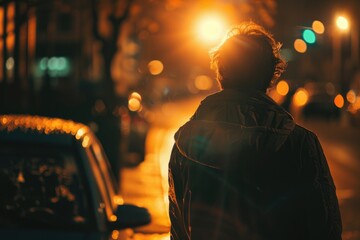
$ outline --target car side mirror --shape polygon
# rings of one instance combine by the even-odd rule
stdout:
[[[149,212],[146,208],[140,207],[130,204],[124,204],[118,206],[116,212],[115,211],[116,218],[117,216],[116,221],[112,223],[113,230],[114,229],[120,229],[131,228],[145,225],[150,223],[151,219],[150,213]]]

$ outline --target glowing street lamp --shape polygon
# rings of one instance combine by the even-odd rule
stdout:
[[[343,31],[347,31],[349,28],[349,22],[347,18],[343,16],[338,16],[336,19],[336,25],[338,28],[339,29]]]
[[[343,59],[343,55],[344,41],[345,34],[351,34],[345,38],[351,37],[351,47],[350,45],[351,53],[351,59],[353,64],[357,66],[359,59],[358,52],[359,46],[358,31],[356,21],[350,22],[349,18],[343,15],[338,15],[335,19],[335,25],[337,29],[333,34],[333,49],[334,55],[333,53],[334,68],[337,72],[337,78],[339,79],[341,88],[341,93],[344,97],[348,91],[348,85],[344,79],[344,66],[346,59]],[[351,27],[351,32],[349,31]]]
[[[200,40],[205,43],[208,44],[212,45],[220,42],[220,41],[224,35],[226,27],[224,26],[226,25],[223,19],[219,16],[215,14],[208,14],[210,15],[206,15],[199,19],[195,30],[198,36],[199,40]]]

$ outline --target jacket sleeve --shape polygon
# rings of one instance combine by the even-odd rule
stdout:
[[[171,224],[171,240],[186,240],[190,239],[189,212],[190,202],[190,192],[185,181],[183,177],[184,171],[183,163],[182,159],[183,157],[174,144],[174,146],[171,155],[169,165],[168,179],[169,185],[169,213]]]
[[[314,239],[341,240],[342,225],[336,191],[329,167],[321,145],[317,137],[313,133],[309,133],[308,137],[305,138],[303,152],[305,156],[303,163],[303,169],[308,188],[306,196],[306,202],[305,202],[309,239]]]

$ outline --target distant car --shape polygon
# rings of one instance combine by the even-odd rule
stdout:
[[[147,210],[133,205],[123,204],[122,199],[118,194],[118,188],[101,145],[90,129],[85,125],[68,120],[24,115],[1,115],[0,120],[0,233],[1,239],[125,239],[119,230],[144,225],[150,223],[150,216]]]
[[[304,85],[304,88],[302,88],[294,94],[294,98],[302,95],[306,95],[304,99],[303,103],[301,107],[301,114],[304,119],[310,118],[314,118],[339,119],[341,111],[339,107],[337,107],[334,101],[336,96],[336,91],[335,87],[331,83],[315,82],[309,82]],[[304,94],[296,94],[301,92]]]

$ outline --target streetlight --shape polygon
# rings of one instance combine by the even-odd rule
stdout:
[[[339,29],[342,31],[347,31],[349,28],[349,22],[347,18],[343,16],[338,16],[336,19],[336,25],[338,28]]]
[[[335,22],[337,30],[337,35],[334,31],[333,41],[334,61],[335,68],[336,66],[338,70],[338,74],[342,93],[344,97],[348,89],[349,82],[346,82],[346,79],[344,77],[344,62],[348,59],[343,59],[343,52],[344,48],[343,35],[341,35],[345,33],[350,35],[350,43],[351,63],[353,66],[357,66],[359,61],[359,39],[357,25],[356,21],[350,21],[349,18],[343,15],[336,16]]]
[[[224,35],[226,29],[226,25],[224,19],[220,16],[219,15],[210,13],[210,14],[202,16],[198,21],[195,31],[198,36],[199,40],[206,44],[213,45],[215,45],[220,42],[220,41]]]
[[[344,69],[343,50],[343,34],[348,32],[348,31],[350,27],[349,21],[345,16],[341,15],[340,15],[335,18],[335,30],[333,33],[333,61],[334,69],[336,70],[336,74],[333,75],[338,77],[334,80],[339,82],[340,84],[341,89],[340,89],[342,94],[346,93],[347,88],[343,74]]]

